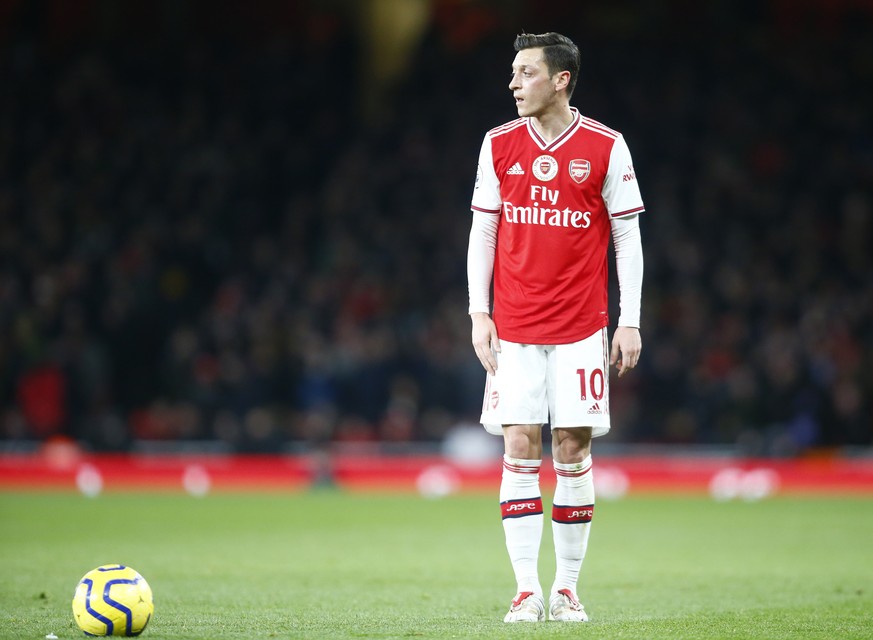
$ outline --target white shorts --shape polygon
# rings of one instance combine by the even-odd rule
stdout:
[[[550,424],[552,428],[592,427],[592,436],[605,435],[610,430],[609,407],[609,354],[607,329],[603,328],[582,341],[559,345],[528,345],[501,340],[501,352],[496,353],[498,368],[494,375],[487,374],[481,421],[487,432],[502,436],[502,425]]]

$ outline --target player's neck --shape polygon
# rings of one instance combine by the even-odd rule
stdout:
[[[568,103],[561,105],[547,111],[531,118],[534,127],[541,136],[548,142],[550,142],[559,136],[570,124],[573,120],[573,114]]]

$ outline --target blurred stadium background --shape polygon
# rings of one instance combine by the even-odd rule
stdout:
[[[646,264],[641,367],[613,387],[613,428],[601,452],[722,452],[734,458],[846,459],[863,462],[869,489],[873,422],[873,118],[873,1],[564,2],[445,0],[263,0],[256,2],[105,0],[0,0],[0,459],[7,478],[20,478],[49,443],[64,461],[71,455],[151,453],[316,454],[316,475],[331,468],[330,452],[433,453],[476,450],[483,374],[469,344],[465,268],[470,193],[483,132],[516,116],[506,85],[515,33],[561,30],[581,45],[583,72],[573,101],[581,111],[622,131],[629,141],[647,208],[642,224]]]

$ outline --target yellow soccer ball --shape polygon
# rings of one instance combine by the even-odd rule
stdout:
[[[86,573],[77,585],[72,602],[72,608],[75,621],[85,634],[91,636],[137,636],[144,630],[153,615],[154,609],[152,591],[145,579],[132,568],[118,564],[101,566]]]

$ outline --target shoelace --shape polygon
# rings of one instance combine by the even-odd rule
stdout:
[[[575,611],[580,611],[583,609],[581,603],[577,600],[570,594],[564,590],[560,590],[558,593],[562,598],[564,605]]]

